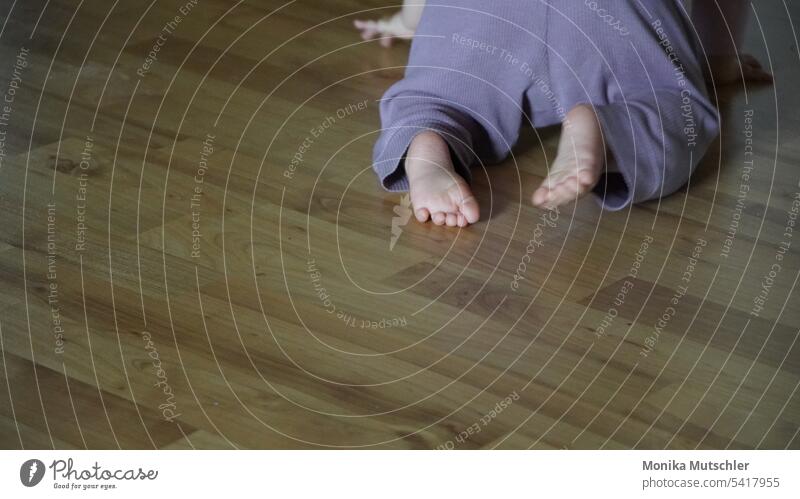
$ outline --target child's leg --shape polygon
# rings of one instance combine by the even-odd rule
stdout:
[[[531,9],[520,9],[516,2],[483,2],[473,0],[454,2],[453,6],[429,5],[425,9],[413,43],[405,78],[390,88],[381,102],[382,133],[375,147],[373,164],[384,188],[394,191],[410,189],[415,212],[420,221],[431,217],[435,223],[457,225],[477,220],[478,207],[468,187],[469,167],[480,162],[503,159],[517,139],[523,111],[523,99],[529,81],[519,67],[509,62],[504,54],[527,54],[531,60],[544,57],[544,44],[537,47],[526,34],[505,21],[526,17],[528,28],[538,23],[544,28],[544,16],[537,16],[535,11],[544,9],[539,3],[530,3]]]
[[[583,126],[577,134],[580,140],[588,138],[593,145],[585,149],[597,151],[596,146],[603,147],[615,172],[590,161],[596,174],[578,174],[582,162],[575,159],[568,140],[564,141],[550,174],[533,198],[536,203],[552,197],[558,204],[572,199],[592,188],[607,209],[621,209],[633,203],[659,198],[675,191],[687,182],[695,167],[718,132],[717,114],[707,97],[691,34],[675,1],[651,0],[632,2],[597,0],[590,9],[585,2],[560,2],[550,9],[548,26],[550,50],[548,59],[550,87],[566,110],[590,102],[600,128]],[[575,180],[582,176],[594,181],[588,186]],[[530,91],[534,95],[541,90],[534,85]],[[594,122],[589,114],[581,123]],[[557,186],[554,193],[548,186]]]

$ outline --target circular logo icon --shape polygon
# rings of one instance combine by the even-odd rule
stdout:
[[[37,459],[31,459],[24,462],[20,469],[20,479],[23,485],[27,487],[33,487],[40,483],[45,474],[45,466],[43,462]]]

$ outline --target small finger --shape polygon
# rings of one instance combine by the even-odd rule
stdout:
[[[366,41],[366,40],[370,40],[375,37],[375,32],[372,30],[367,29],[363,29],[361,32],[361,38]]]
[[[357,29],[361,31],[361,37],[365,40],[369,40],[375,37],[378,33],[377,24],[375,21],[371,21],[355,20],[354,25]]]
[[[354,26],[359,29],[372,29],[372,30],[376,29],[377,25],[376,21],[370,20],[355,20],[354,22]]]

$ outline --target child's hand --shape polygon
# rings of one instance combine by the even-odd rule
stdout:
[[[706,76],[710,82],[720,86],[734,83],[742,81],[742,76],[745,82],[772,82],[773,76],[763,68],[760,62],[753,56],[749,54],[739,54],[741,55],[713,56],[709,58],[711,74]]]
[[[380,38],[381,45],[385,47],[390,47],[394,39],[411,39],[414,34],[414,29],[407,27],[403,21],[400,11],[388,19],[382,19],[377,21],[371,20],[355,20],[354,25],[361,33],[363,40],[370,40],[376,38]]]

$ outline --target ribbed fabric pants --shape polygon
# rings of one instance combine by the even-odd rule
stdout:
[[[591,103],[598,115],[608,153],[606,169],[594,192],[605,208],[615,210],[672,193],[685,184],[718,131],[718,114],[707,98],[693,28],[677,0],[429,0],[412,44],[405,76],[385,93],[380,106],[382,129],[374,150],[373,167],[385,189],[401,192],[409,187],[402,163],[412,138],[423,130],[437,131],[449,143],[458,172],[469,181],[471,166],[502,161],[517,140],[521,126],[543,127],[563,122],[565,114],[576,104]]]

